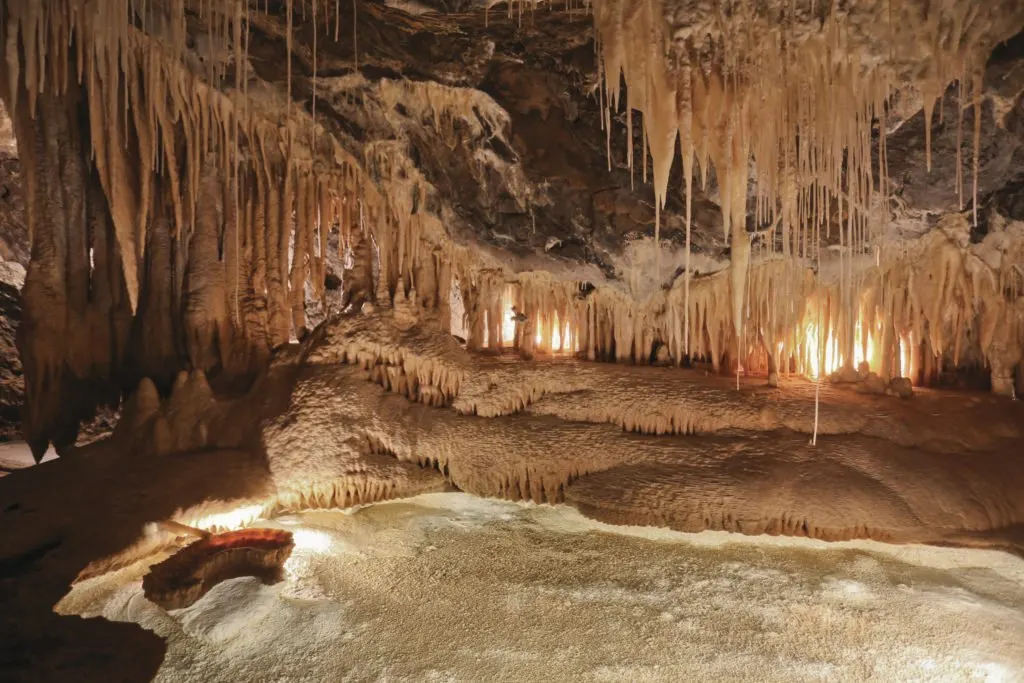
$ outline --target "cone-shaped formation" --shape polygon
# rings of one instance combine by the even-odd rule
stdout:
[[[131,0],[71,1],[54,3],[7,2],[0,16],[0,37],[7,60],[0,72],[0,89],[14,120],[29,181],[28,217],[35,253],[25,286],[26,320],[18,335],[29,387],[24,431],[39,455],[52,439],[59,448],[74,442],[77,422],[93,408],[76,402],[106,386],[113,402],[121,385],[133,386],[140,376],[150,376],[165,390],[183,366],[244,377],[262,368],[272,349],[306,333],[304,294],[307,280],[315,296],[322,296],[328,233],[338,229],[340,249],[349,252],[373,240],[381,267],[379,287],[389,298],[402,280],[418,285],[424,305],[439,306],[449,266],[418,247],[417,220],[411,215],[409,194],[396,194],[392,205],[366,179],[361,164],[316,122],[315,95],[312,116],[266,87],[251,93],[248,52],[255,26],[273,35],[277,22],[252,15],[246,2],[154,3]],[[385,177],[396,171],[387,148],[376,151],[367,166]],[[438,116],[457,105],[430,91],[420,94]],[[287,2],[287,49],[293,49],[294,8]],[[328,17],[322,16],[314,31],[326,31]]]
[[[873,129],[877,120],[884,131],[889,99],[897,86],[921,91],[926,115],[927,166],[931,167],[931,123],[935,100],[954,79],[970,90],[969,99],[981,102],[980,73],[993,46],[1013,33],[1024,19],[1024,7],[1014,1],[926,3],[914,0],[861,3],[852,9],[813,0],[779,3],[716,2],[705,3],[676,0],[600,0],[594,3],[594,17],[603,68],[602,102],[611,110],[627,108],[628,165],[633,166],[632,110],[641,112],[645,155],[650,142],[656,209],[664,204],[678,136],[682,153],[687,208],[691,201],[693,166],[696,161],[706,182],[709,167],[717,174],[725,234],[731,245],[731,307],[734,344],[743,344],[750,316],[747,283],[750,258],[748,223],[770,226],[767,250],[809,266],[821,263],[820,236],[829,226],[832,207],[840,205],[840,238],[844,270],[832,308],[843,307],[841,337],[853,339],[860,290],[851,279],[855,260],[878,249],[877,240],[888,223],[885,135],[874,150]],[[702,335],[700,323],[691,324],[688,288],[684,288],[683,349],[688,350],[692,335]],[[772,307],[792,305],[788,290],[767,293]],[[974,159],[976,224],[978,145],[976,129]],[[748,210],[748,185],[753,180],[754,215]],[[774,331],[754,328],[749,335],[753,341]],[[640,159],[645,177],[648,161]]]

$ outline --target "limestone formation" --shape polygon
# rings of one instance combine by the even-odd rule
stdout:
[[[242,3],[100,2],[85,12],[76,1],[51,6],[13,2],[3,15],[6,65],[2,88],[32,189],[25,205],[36,253],[26,281],[20,341],[28,382],[24,432],[36,451],[73,444],[78,422],[149,376],[166,393],[179,370],[196,368],[243,384],[264,368],[273,349],[305,334],[320,318],[332,246],[350,265],[342,304],[414,295],[427,310],[450,310],[458,288],[471,347],[515,346],[524,357],[553,352],[635,363],[704,360],[727,372],[773,366],[814,375],[867,360],[885,381],[901,374],[926,385],[968,357],[991,368],[991,389],[1011,396],[1021,353],[1021,230],[1008,193],[1020,144],[1020,80],[1012,77],[1023,11],[1016,2],[949,2],[931,12],[918,0],[835,9],[826,3],[725,3],[724,15],[696,2],[595,2],[591,16],[556,15],[522,23],[521,7],[500,22],[476,15],[410,15],[390,8],[290,0],[254,8]],[[947,198],[923,197],[907,170],[911,157],[928,172],[950,174]],[[416,51],[394,45],[455,36],[426,63]],[[591,130],[593,151],[560,131],[569,123]],[[525,319],[518,327],[505,325],[512,305]],[[592,187],[590,205],[579,204],[577,187]],[[531,37],[526,47],[511,44],[514,31]],[[580,170],[604,157],[602,174]],[[79,343],[57,348],[72,328]],[[591,40],[597,59],[582,57]]]

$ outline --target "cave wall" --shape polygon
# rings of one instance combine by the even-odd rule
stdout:
[[[20,292],[30,255],[30,244],[25,220],[21,181],[21,172],[12,122],[0,103],[0,441],[12,440],[19,436],[21,407],[24,400],[24,383],[22,365],[15,343],[17,324],[21,317]]]

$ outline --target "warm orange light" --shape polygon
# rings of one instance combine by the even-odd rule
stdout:
[[[830,330],[827,339],[820,339],[819,326],[814,322],[805,324],[801,361],[802,373],[812,379],[817,379],[820,374],[827,376],[843,367],[846,363],[846,359],[840,349],[839,340],[834,331]],[[880,355],[882,328],[879,322],[865,334],[865,324],[862,312],[855,324],[852,367],[858,369],[862,363],[866,362],[872,371],[878,372],[882,363]],[[898,355],[898,367],[894,369],[895,373],[904,377],[913,377],[915,369],[913,365],[913,334],[900,335],[900,351]],[[805,319],[817,320],[816,312],[809,310]]]
[[[562,338],[558,315],[556,311],[553,315],[552,324],[552,328],[551,351],[562,351]]]
[[[254,504],[239,507],[228,511],[214,513],[188,520],[184,522],[189,526],[204,530],[237,530],[253,522],[263,514],[264,505]]]
[[[912,351],[914,342],[913,334],[912,332],[901,338],[900,369],[900,376],[913,378],[915,369],[913,366],[913,355]]]
[[[810,323],[806,325],[804,345],[805,351],[805,374],[815,380],[822,370],[820,363],[824,362],[824,374],[828,375],[842,367],[844,360],[838,349],[838,341],[831,330],[828,337],[824,342],[824,349],[819,345],[823,342],[819,339],[819,330],[816,324]]]
[[[541,352],[547,352],[555,354],[575,352],[574,338],[571,327],[567,321],[560,321],[557,312],[552,312],[550,320],[543,316],[538,316],[536,322],[536,330],[534,339],[537,350]],[[550,346],[544,347],[545,334],[550,328]]]
[[[514,316],[515,316],[510,298],[506,297],[503,309],[502,330],[502,346],[511,346],[515,340],[515,335],[516,325]]]

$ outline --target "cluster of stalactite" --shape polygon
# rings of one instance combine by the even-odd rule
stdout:
[[[25,167],[32,258],[23,294],[26,314],[17,341],[26,367],[27,401],[23,423],[26,438],[38,455],[52,442],[59,448],[74,443],[79,420],[90,416],[96,403],[117,403],[122,390],[148,376],[166,390],[183,367],[244,381],[264,366],[273,349],[306,333],[305,288],[310,282],[314,297],[322,296],[329,231],[340,231],[339,245],[352,262],[350,296],[368,296],[374,261],[380,261],[375,294],[389,298],[407,282],[418,288],[420,305],[438,306],[445,277],[440,260],[416,245],[417,222],[407,198],[390,203],[368,182],[360,164],[288,108],[276,118],[249,105],[241,72],[248,33],[243,3],[208,3],[194,13],[180,0],[164,3],[65,0],[51,3],[9,2],[4,3],[0,35],[7,68],[0,69],[0,90],[12,116]],[[226,74],[194,68],[185,53],[186,23],[205,20],[209,35],[220,37],[212,51],[233,51],[238,65],[234,88],[217,89],[210,84],[231,79]],[[386,156],[371,165],[386,175]]]
[[[886,192],[884,141],[878,154],[872,151],[871,121],[886,118],[886,97],[921,55],[905,53],[866,69],[852,29],[828,13],[815,31],[752,32],[767,19],[750,5],[738,4],[704,45],[693,31],[669,34],[671,8],[653,0],[603,1],[594,5],[606,130],[619,103],[643,113],[643,175],[651,154],[659,219],[678,137],[686,187],[687,239],[695,170],[715,169],[732,258],[729,270],[695,280],[689,268],[675,285],[640,303],[612,287],[554,280],[545,274],[509,274],[499,262],[452,243],[442,219],[423,208],[431,189],[397,141],[365,141],[361,160],[348,153],[316,120],[316,36],[337,35],[340,12],[322,1],[298,5],[313,14],[313,113],[291,102],[291,60],[287,64],[288,97],[275,107],[257,106],[249,89],[250,3],[225,0],[57,0],[41,3],[4,0],[0,17],[0,91],[13,118],[24,161],[33,255],[24,290],[25,316],[18,338],[27,377],[26,437],[36,452],[74,442],[78,421],[146,376],[165,389],[182,368],[244,381],[264,366],[273,349],[306,333],[305,291],[323,295],[326,250],[332,229],[347,261],[345,304],[372,300],[450,315],[453,286],[460,292],[470,348],[515,346],[522,353],[577,353],[594,360],[679,362],[699,357],[736,367],[762,354],[770,366],[809,365],[812,354],[823,369],[831,337],[846,363],[855,362],[857,341],[882,324],[881,356],[892,359],[903,337],[927,344],[935,356],[960,343],[965,326],[980,325],[980,348],[1003,378],[1020,356],[1020,325],[997,326],[997,314],[1016,315],[1017,275],[984,279],[957,245],[926,254],[926,267],[941,269],[940,295],[926,292],[911,258],[860,267],[885,222],[874,209]],[[978,70],[990,45],[979,38],[997,16],[1016,16],[1005,1],[971,15],[959,1],[932,15],[915,14],[919,3],[892,1],[894,27],[931,38],[936,56],[923,76],[926,115],[939,85],[960,78],[967,102],[979,103]],[[443,135],[467,104],[466,94],[427,84],[407,89]],[[841,265],[838,281],[828,284],[812,271],[834,207],[838,207]],[[756,163],[756,223],[770,225],[764,247],[752,247],[746,208],[751,160]],[[283,2],[288,50],[293,51],[294,2]],[[783,28],[810,23],[782,14]],[[817,341],[810,342],[806,327],[814,322]],[[891,361],[882,361],[882,374],[893,374]]]
[[[680,152],[684,183],[687,261],[684,276],[668,290],[639,302],[611,288],[556,281],[546,275],[485,273],[459,283],[470,347],[515,348],[525,357],[540,353],[578,353],[588,358],[640,363],[705,359],[715,368],[761,367],[771,375],[788,370],[816,376],[865,363],[885,381],[902,374],[926,382],[947,362],[958,363],[968,348],[990,366],[993,390],[1010,396],[1024,338],[1020,293],[1024,281],[1019,231],[988,251],[999,263],[968,248],[966,216],[977,226],[983,67],[993,46],[1017,31],[1024,20],[1024,5],[1008,0],[979,4],[964,0],[935,5],[914,0],[899,0],[848,7],[811,0],[778,3],[722,2],[693,3],[682,0],[596,0],[593,5],[609,168],[613,113],[625,108],[627,164],[647,182],[649,166],[655,194],[655,245],[660,241],[660,216],[675,155]],[[926,240],[879,249],[890,226],[886,137],[892,93],[909,88],[920,92],[925,118],[926,165],[931,166],[931,128],[935,104],[952,82],[958,82],[956,191],[962,213],[946,217],[947,225]],[[699,180],[706,189],[713,169],[731,257],[728,270],[695,279],[689,263],[693,184]],[[640,114],[642,155],[634,159],[633,111]],[[974,131],[964,131],[963,111],[974,107]],[[973,160],[961,159],[961,143],[973,138]],[[753,216],[747,207],[752,187],[755,200]],[[838,239],[832,256],[822,246]]]
[[[460,285],[470,346],[518,349],[521,354],[578,352],[588,358],[643,363],[705,359],[715,367],[761,367],[771,374],[790,369],[813,376],[866,363],[885,380],[901,374],[926,382],[947,361],[957,364],[968,346],[990,365],[994,390],[1011,395],[1013,367],[1019,364],[1022,342],[1019,236],[995,268],[945,232],[879,257],[879,242],[889,226],[886,136],[872,133],[887,129],[890,95],[911,85],[920,92],[926,120],[926,164],[931,165],[931,126],[935,103],[951,82],[959,82],[958,142],[973,137],[974,157],[969,167],[957,144],[957,197],[978,224],[978,176],[983,67],[993,45],[1013,33],[1024,19],[1024,7],[1012,2],[950,2],[936,8],[914,0],[900,0],[850,8],[804,0],[791,3],[719,2],[713,7],[674,0],[601,0],[593,3],[610,168],[613,113],[626,108],[627,165],[654,183],[656,244],[674,156],[681,153],[686,205],[687,261],[684,277],[668,290],[640,303],[609,288],[554,281],[545,275],[487,276]],[[725,234],[731,249],[729,270],[694,279],[689,263],[692,186],[699,180],[706,188],[712,168],[717,180]],[[640,114],[643,156],[634,159],[632,111]],[[975,108],[973,135],[963,129],[963,111]],[[822,245],[837,236],[837,256],[822,255]],[[747,210],[751,181],[756,199],[754,216]],[[821,278],[823,260],[835,275]]]
[[[977,223],[977,187],[983,66],[994,44],[1015,32],[1024,18],[1024,6],[1012,0],[977,3],[965,0],[940,4],[903,0],[846,6],[809,0],[774,3],[754,3],[735,0],[697,4],[680,0],[594,0],[593,11],[602,71],[601,92],[607,135],[612,135],[611,116],[625,104],[628,141],[633,141],[633,110],[641,113],[643,148],[641,159],[634,159],[632,143],[627,146],[630,169],[639,164],[646,182],[649,158],[658,213],[664,203],[677,143],[681,154],[686,198],[687,250],[689,245],[692,185],[697,168],[706,187],[710,167],[717,176],[725,237],[730,241],[733,334],[743,338],[751,244],[748,232],[748,187],[753,180],[756,205],[754,224],[767,227],[769,247],[783,257],[809,264],[821,260],[820,245],[834,207],[849,218],[837,227],[847,266],[842,299],[852,320],[858,297],[852,277],[854,259],[871,251],[888,224],[886,135],[881,135],[876,150],[871,140],[875,121],[885,131],[890,97],[896,88],[912,86],[921,92],[926,120],[927,165],[931,166],[931,122],[935,103],[953,80],[961,82],[960,139],[964,107],[974,106],[973,212]],[[963,207],[965,176],[957,144],[957,188]],[[658,240],[660,215],[656,215],[655,235]]]
[[[691,281],[687,295],[682,281],[640,303],[612,288],[556,280],[544,272],[503,276],[492,272],[460,286],[470,348],[515,349],[525,358],[540,354],[577,354],[588,359],[632,363],[684,364],[702,359],[718,371],[796,372],[814,377],[865,364],[885,381],[901,376],[926,384],[947,364],[957,365],[969,351],[989,364],[994,392],[1014,394],[1014,369],[1019,367],[1024,349],[1024,250],[1024,231],[1019,224],[992,235],[980,245],[968,244],[969,222],[965,214],[951,214],[933,231],[857,271],[852,303],[839,275],[831,282],[789,258],[760,258],[751,263],[743,293],[742,335],[736,336],[732,320],[733,280],[726,269]]]

